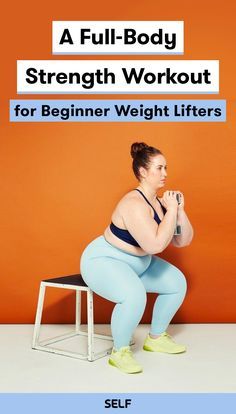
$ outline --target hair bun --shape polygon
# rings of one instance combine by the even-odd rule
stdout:
[[[132,158],[135,158],[139,152],[143,150],[144,149],[148,149],[149,147],[148,145],[143,142],[136,142],[131,145],[131,154]]]

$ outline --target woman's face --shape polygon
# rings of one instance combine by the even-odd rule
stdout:
[[[159,154],[150,158],[149,166],[148,169],[140,168],[140,172],[142,177],[142,182],[143,180],[148,183],[152,186],[152,187],[157,189],[162,188],[165,184],[165,180],[167,176],[167,166],[166,161],[164,156]]]

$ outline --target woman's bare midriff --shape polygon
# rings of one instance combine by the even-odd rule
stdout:
[[[142,248],[129,244],[124,241],[120,239],[112,233],[109,225],[104,232],[104,236],[107,241],[108,242],[116,247],[134,255],[144,256],[148,254]],[[116,207],[112,215],[112,220],[119,228],[124,228],[124,223],[122,217],[122,212],[124,212],[123,205],[123,201],[128,198],[133,199],[141,196],[137,192],[131,191],[124,196],[120,201]],[[157,200],[154,206],[155,210],[156,210],[158,215],[162,220],[163,213]],[[150,206],[150,214],[152,215],[154,214],[152,209]]]

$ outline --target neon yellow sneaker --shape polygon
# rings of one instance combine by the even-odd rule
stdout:
[[[139,364],[134,358],[129,346],[123,346],[125,347],[121,347],[118,351],[113,350],[109,359],[109,364],[121,370],[122,372],[131,374],[136,373],[142,372],[143,370],[141,366]]]
[[[154,352],[160,352],[173,354],[177,353],[181,353],[186,351],[186,347],[183,345],[175,343],[174,341],[168,333],[164,332],[156,339],[152,338],[148,335],[144,343],[143,349],[147,351]]]

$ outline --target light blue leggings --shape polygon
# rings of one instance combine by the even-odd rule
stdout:
[[[159,294],[154,305],[151,324],[151,334],[161,334],[166,330],[171,320],[184,300],[187,286],[185,277],[181,271],[173,265],[158,257],[150,255],[140,256],[133,255],[113,246],[105,240],[104,236],[100,236],[90,243],[83,252],[81,259],[81,273],[84,280],[89,287],[97,294],[111,301],[117,303],[112,312],[111,327],[115,349],[129,345],[133,332],[141,320],[146,304],[147,292],[155,292]]]

